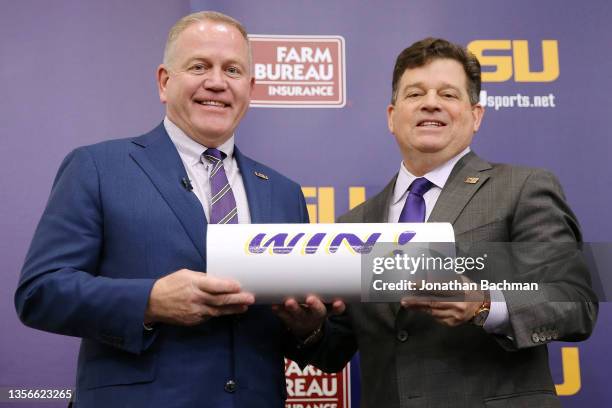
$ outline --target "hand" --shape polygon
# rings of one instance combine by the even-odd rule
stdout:
[[[305,338],[322,326],[328,313],[325,304],[316,296],[310,295],[305,298],[305,303],[300,304],[293,298],[289,298],[281,305],[273,305],[272,308],[279,317],[296,337],[301,338]],[[332,309],[330,314],[335,315],[343,313],[345,309],[344,301],[336,300],[332,303]]]
[[[403,298],[400,302],[402,307],[427,313],[440,323],[448,326],[453,327],[469,322],[473,317],[485,300],[485,296],[484,292],[480,290],[470,291],[429,291],[425,293],[421,292],[419,296]],[[471,282],[467,277],[462,276],[462,282],[466,283]]]
[[[418,310],[429,314],[440,323],[448,326],[453,327],[469,322],[474,316],[482,302],[454,302],[427,300],[421,300],[413,298],[406,298],[401,301],[402,308]],[[481,298],[484,300],[484,293]]]
[[[254,304],[254,297],[251,293],[242,292],[239,283],[233,280],[214,277],[202,272],[198,272],[186,269],[182,269],[166,276],[156,281],[151,292],[145,316],[145,323],[161,322],[187,326],[195,325],[217,316],[241,313],[245,312],[250,304]]]

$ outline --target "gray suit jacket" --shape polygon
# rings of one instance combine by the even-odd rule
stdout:
[[[311,363],[327,371],[339,371],[359,348],[361,359],[362,407],[558,407],[559,403],[549,369],[546,343],[554,339],[576,341],[586,339],[592,331],[598,308],[597,300],[590,288],[589,272],[580,259],[547,259],[548,254],[538,249],[535,254],[525,250],[524,257],[536,259],[541,267],[535,269],[541,280],[551,283],[536,292],[504,291],[510,322],[512,338],[487,333],[481,328],[468,324],[452,328],[441,325],[424,313],[400,309],[399,304],[367,303],[349,305],[346,314],[330,319],[326,324],[324,337],[312,354]],[[471,152],[456,164],[428,221],[453,223],[458,246],[489,242],[579,242],[581,238],[577,221],[565,201],[561,188],[553,175],[542,170],[488,163]],[[338,222],[386,222],[395,184],[395,177],[381,193],[341,217]],[[465,182],[467,177],[479,178],[475,185]]]

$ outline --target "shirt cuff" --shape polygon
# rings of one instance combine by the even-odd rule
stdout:
[[[509,314],[503,293],[499,290],[490,290],[491,301],[491,305],[488,317],[487,318],[483,327],[486,332],[508,336],[510,334],[508,329],[509,325]]]

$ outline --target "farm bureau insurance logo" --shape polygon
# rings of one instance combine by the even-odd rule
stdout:
[[[255,84],[251,101],[252,107],[297,107],[340,108],[346,105],[346,78],[344,37],[338,36],[261,35],[249,35],[252,47]]]
[[[336,373],[324,373],[321,370],[309,365],[301,369],[297,363],[291,360],[285,359],[285,371],[287,396],[285,408],[351,408],[351,385],[350,362],[340,371]]]

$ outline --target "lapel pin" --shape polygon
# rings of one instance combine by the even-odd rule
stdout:
[[[465,183],[472,184],[476,184],[479,180],[479,178],[477,177],[467,177],[464,181]]]
[[[268,180],[269,178],[266,174],[255,171],[254,174],[258,177],[265,180]]]

